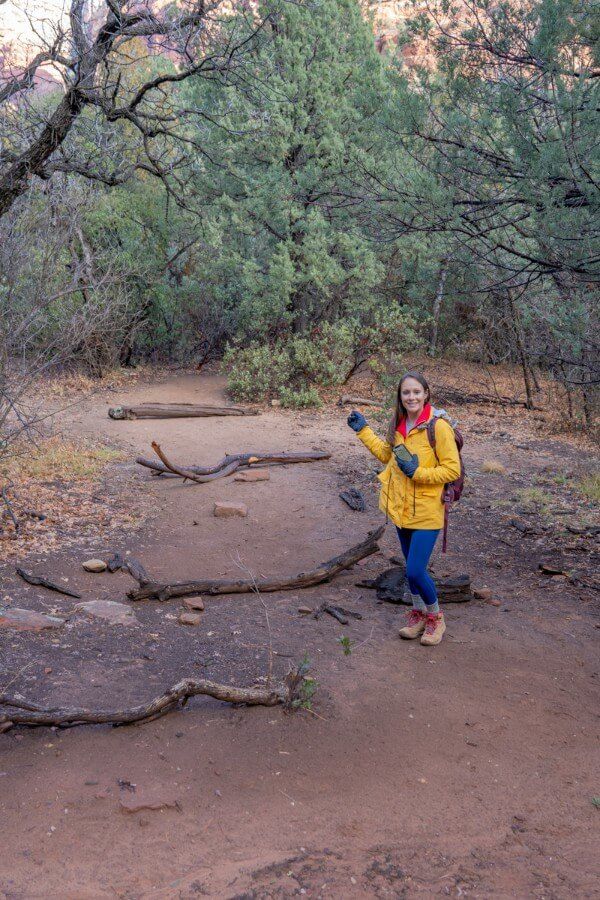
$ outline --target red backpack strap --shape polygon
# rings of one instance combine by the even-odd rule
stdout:
[[[437,460],[436,442],[435,425],[439,418],[440,417],[432,417],[427,423],[426,430],[429,443],[434,452]]]

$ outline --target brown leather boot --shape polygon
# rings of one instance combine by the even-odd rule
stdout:
[[[421,644],[427,646],[433,646],[439,644],[441,641],[446,629],[443,613],[436,614],[427,614],[425,626],[421,639]]]
[[[416,609],[411,609],[408,614],[407,625],[400,629],[399,634],[401,638],[410,640],[415,639],[421,635],[425,631],[427,617],[425,613]]]

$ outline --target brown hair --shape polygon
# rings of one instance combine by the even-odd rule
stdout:
[[[407,412],[402,403],[401,396],[402,385],[406,379],[411,378],[419,382],[424,389],[426,394],[425,403],[430,403],[430,388],[424,376],[420,373],[413,371],[408,371],[402,376],[398,385],[396,405],[390,421],[387,438],[388,442],[393,448],[395,440],[395,434],[401,419],[407,416]]]

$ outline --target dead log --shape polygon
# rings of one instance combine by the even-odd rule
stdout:
[[[180,583],[164,584],[150,584],[128,593],[128,597],[132,600],[155,599],[163,601],[173,598],[202,594],[213,595],[258,592],[263,593],[310,587],[332,580],[335,576],[360,560],[378,551],[379,547],[377,542],[381,537],[385,529],[385,524],[378,529],[369,533],[361,543],[324,563],[309,572],[287,577],[276,577],[259,580],[252,579],[232,580],[203,580]]]
[[[339,406],[349,405],[370,406],[381,408],[383,405],[382,403],[371,399],[347,395],[343,395],[338,402]]]
[[[133,420],[143,418],[177,418],[223,416],[248,416],[259,415],[259,411],[241,407],[226,407],[180,403],[150,403],[132,407],[120,406],[109,409],[108,414],[111,419],[118,420]]]
[[[81,599],[82,595],[67,588],[61,586],[49,580],[42,576],[38,576],[27,572],[21,568],[17,567],[16,572],[24,581],[33,586],[41,586],[51,590],[76,599]]]
[[[167,465],[161,461],[150,460],[140,456],[135,461],[140,465],[152,470],[153,474],[166,475],[192,480],[198,483],[204,483],[230,475],[239,469],[255,466],[273,466],[304,463],[329,459],[331,454],[325,451],[291,452],[284,451],[276,453],[251,453],[226,455],[218,462],[212,466],[204,467],[193,465],[182,466],[171,464]]]
[[[185,704],[189,698],[198,695],[210,696],[221,701],[238,704],[272,706],[289,702],[294,699],[285,688],[270,689],[262,687],[246,688],[220,684],[208,680],[188,678],[180,681],[163,694],[146,703],[128,709],[110,710],[97,710],[90,708],[48,708],[14,697],[0,695],[0,706],[5,707],[5,711],[0,711],[0,730],[3,725],[54,726],[62,727],[89,724],[101,724],[124,725],[152,721]]]
[[[406,593],[408,586],[404,564],[386,569],[374,579],[369,579],[358,582],[356,586],[369,589],[376,589],[379,602],[410,605],[412,601]],[[444,579],[436,579],[436,587],[440,602],[466,602],[473,599],[470,575],[463,574]]]
[[[148,573],[142,563],[133,557],[123,557],[120,553],[116,552],[107,560],[107,567],[109,572],[113,573],[121,569],[125,570],[142,586],[151,583],[153,579]]]

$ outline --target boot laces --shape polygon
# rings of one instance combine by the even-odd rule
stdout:
[[[427,619],[425,631],[426,635],[431,635],[435,633],[436,628],[439,623],[440,619],[439,615],[435,614],[427,614]]]
[[[422,611],[415,609],[411,609],[408,615],[408,627],[411,627],[420,623],[425,615]]]

